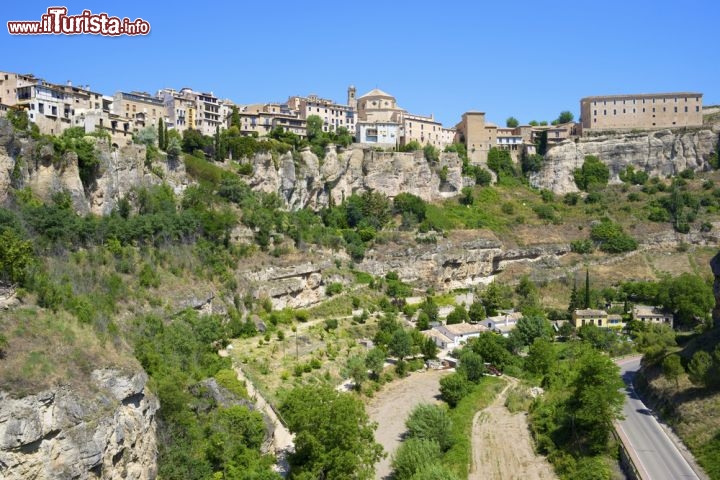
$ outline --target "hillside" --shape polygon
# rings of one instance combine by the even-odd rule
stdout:
[[[525,298],[513,288],[526,278],[537,288],[535,308],[554,318],[565,318],[573,282],[587,267],[592,273],[593,300],[598,303],[622,296],[621,281],[656,280],[687,273],[708,280],[707,264],[720,244],[720,172],[712,170],[704,157],[672,178],[657,177],[621,182],[563,196],[531,187],[518,168],[499,172],[496,186],[483,185],[477,171],[463,163],[461,153],[387,152],[329,147],[321,161],[310,148],[295,149],[279,141],[248,141],[248,156],[215,163],[194,148],[172,154],[148,145],[130,144],[114,148],[103,137],[74,132],[59,139],[18,131],[0,118],[0,277],[4,313],[0,318],[0,471],[18,479],[49,472],[48,458],[80,479],[96,473],[109,478],[148,478],[205,478],[220,471],[227,479],[242,469],[272,478],[273,457],[267,443],[273,432],[232,372],[230,360],[215,353],[232,339],[244,349],[234,356],[249,364],[249,372],[273,388],[267,397],[281,401],[287,391],[305,384],[336,386],[347,378],[345,362],[360,350],[355,340],[372,337],[383,327],[381,312],[412,317],[416,310],[404,309],[405,297],[430,295],[441,305],[452,305],[455,289],[481,294],[492,280],[505,287],[503,302],[521,309]],[[285,339],[294,333],[297,358],[285,356]],[[244,427],[242,439],[233,430],[239,421]],[[53,402],[63,407],[47,413]],[[139,438],[129,446],[123,438]]]

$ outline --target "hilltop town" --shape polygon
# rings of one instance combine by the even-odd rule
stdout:
[[[111,95],[91,90],[89,86],[53,83],[33,75],[0,71],[0,117],[10,109],[24,109],[42,134],[58,135],[70,127],[82,127],[88,133],[98,130],[108,132],[116,146],[126,143],[144,127],[157,127],[161,122],[169,129],[182,133],[190,128],[210,137],[230,127],[234,118],[240,134],[264,137],[278,128],[303,138],[307,136],[307,119],[314,115],[321,119],[323,132],[345,132],[353,137],[357,145],[368,147],[398,149],[416,141],[421,146],[430,145],[441,150],[454,143],[465,144],[470,163],[485,164],[491,147],[506,150],[516,163],[522,155],[541,153],[568,139],[610,131],[654,130],[703,126],[703,114],[715,113],[718,108],[703,109],[702,93],[686,92],[599,96],[580,99],[580,122],[574,122],[571,112],[565,112],[549,126],[546,122],[521,125],[511,118],[504,127],[487,121],[485,112],[467,111],[455,126],[444,126],[432,116],[411,113],[399,106],[396,97],[377,88],[359,97],[355,86],[348,86],[345,104],[314,95],[290,96],[287,101],[244,105],[216,97],[213,93],[186,88],[161,88],[155,95],[134,91],[120,91]]]

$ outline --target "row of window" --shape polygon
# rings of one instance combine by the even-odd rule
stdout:
[[[684,106],[684,114],[689,112],[688,106]],[[700,112],[700,107],[696,105],[695,110],[696,113]],[[596,116],[598,115],[598,110],[593,110],[593,115]],[[613,109],[612,115],[617,115],[617,109]],[[678,113],[678,108],[677,105],[674,109],[674,113]],[[622,114],[628,113],[626,109],[622,109]],[[654,113],[656,112],[656,108],[652,106],[652,112]],[[631,113],[635,114],[637,109],[633,108]],[[607,115],[607,111],[605,108],[603,111],[603,115]],[[646,109],[642,107],[642,113],[646,113]],[[663,112],[667,111],[666,107],[663,107]]]
[[[642,104],[646,104],[646,100],[651,100],[642,98]],[[625,105],[626,101],[630,103],[630,100],[622,100],[622,104]],[[695,101],[699,102],[701,97],[695,97]],[[662,98],[662,103],[666,103],[667,98]],[[598,105],[598,101],[593,101],[593,105],[596,106]],[[678,97],[674,97],[674,102],[677,103],[678,101]],[[688,97],[684,97],[685,104],[688,102]],[[607,100],[602,101],[603,105],[607,105]],[[632,104],[636,104],[636,99],[632,99]],[[613,105],[617,105],[617,100],[613,100]],[[652,103],[655,103],[656,98],[652,98]]]

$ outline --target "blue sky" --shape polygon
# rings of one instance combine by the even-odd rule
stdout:
[[[400,106],[415,114],[433,114],[447,126],[453,126],[465,110],[485,111],[489,120],[502,124],[511,114],[523,122],[554,119],[564,109],[579,115],[579,98],[592,95],[678,91],[702,91],[705,105],[720,104],[720,42],[717,35],[720,5],[716,0],[652,1],[539,2],[535,1],[492,2],[459,0],[450,2],[398,1],[235,1],[171,2],[126,0],[122,2],[76,1],[49,3],[10,0],[0,8],[0,70],[33,73],[55,83],[70,80],[109,95],[120,89],[154,92],[161,87],[190,87],[241,103],[287,100],[288,95],[313,93],[345,103],[347,85],[355,84],[360,95],[376,87],[395,95]],[[84,9],[130,19],[143,18],[152,25],[149,36],[113,38],[88,35],[10,36],[4,24],[10,20],[38,20],[49,6],[65,5],[71,14],[80,14]]]

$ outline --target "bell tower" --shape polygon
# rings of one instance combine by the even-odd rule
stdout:
[[[347,103],[350,108],[356,111],[357,111],[357,107],[356,88],[353,84],[348,87],[347,94]]]

